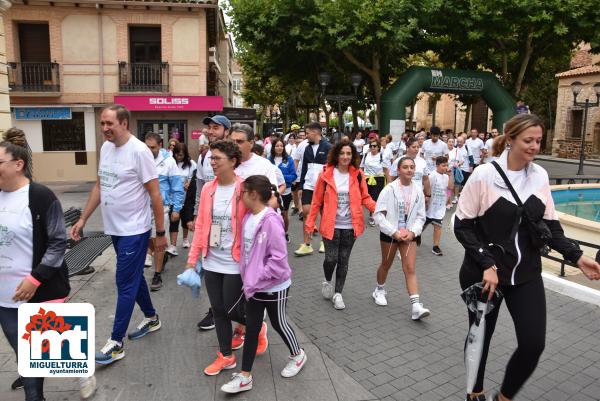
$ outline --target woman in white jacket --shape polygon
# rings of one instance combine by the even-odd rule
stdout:
[[[425,197],[422,189],[412,181],[416,166],[414,160],[409,157],[402,157],[398,163],[398,179],[387,185],[382,191],[378,199],[374,216],[375,221],[380,229],[380,240],[382,256],[382,260],[377,272],[377,286],[372,294],[377,305],[383,306],[387,305],[385,284],[389,270],[395,258],[396,252],[400,252],[403,271],[412,309],[412,320],[418,320],[429,315],[430,311],[424,307],[420,300],[415,266],[416,262],[416,247],[420,242],[420,236],[425,220]]]

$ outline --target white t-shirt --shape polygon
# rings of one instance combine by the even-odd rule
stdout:
[[[415,163],[415,173],[412,180],[422,191],[423,188],[423,176],[428,176],[430,173],[430,171],[425,160],[418,156],[414,159]],[[398,165],[400,158],[397,158],[394,162],[390,170],[390,177],[398,177],[397,169],[398,171]]]
[[[212,212],[212,225],[220,225],[220,245],[215,247],[211,246],[206,257],[203,262],[203,269],[217,273],[228,274],[240,274],[239,263],[232,258],[233,235],[232,226],[232,208],[235,201],[234,199],[235,183],[227,186],[218,185],[213,199]]]
[[[108,141],[104,142],[101,149],[98,173],[100,185],[101,208],[105,234],[109,235],[126,236],[141,234],[150,230],[152,213],[149,192],[145,189],[144,184],[157,177],[153,154],[143,142],[131,135],[127,143],[118,147]]]
[[[296,182],[300,182],[304,152],[307,145],[308,147],[308,139],[304,139],[297,145],[292,154],[292,157],[294,161],[298,161],[297,170],[296,168],[297,178]]]
[[[364,170],[366,176],[382,176],[384,173],[383,169],[384,169],[382,154],[380,153],[373,155],[369,152],[365,155],[362,166]]]
[[[198,166],[196,174],[197,178],[205,182],[209,182],[215,179],[214,172],[210,163],[212,153],[210,148],[205,155],[203,163],[202,161],[202,157],[200,154],[197,165]]]
[[[199,138],[199,145],[205,145],[209,144],[209,140],[206,134],[201,134]]]
[[[524,186],[526,179],[526,170],[524,169],[516,171],[506,169],[505,172],[511,184],[519,196],[520,198],[522,193],[526,193]]]
[[[270,141],[269,143],[265,144],[264,147],[264,154],[267,156],[269,156],[271,152],[272,144]]]
[[[277,186],[279,185],[277,176],[279,169],[268,160],[253,153],[249,159],[241,163],[235,170],[235,174],[245,179],[246,178],[253,175],[263,175],[267,177],[271,183]],[[282,183],[285,183],[284,179]]]
[[[481,163],[481,151],[484,147],[485,146],[482,140],[478,137],[474,139],[470,138],[468,138],[465,142],[465,143],[474,159],[475,164],[477,165]]]
[[[353,229],[350,208],[349,189],[349,172],[342,173],[336,168],[334,168],[334,179],[338,197],[338,206],[336,216],[335,228],[340,229]]]
[[[424,158],[426,161],[428,167],[431,171],[435,169],[436,162],[431,158],[446,155],[448,155],[449,152],[447,144],[438,139],[435,143],[430,138],[423,143],[422,150],[424,154]]]
[[[362,155],[363,151],[363,148],[365,144],[365,140],[361,138],[359,139],[355,139],[353,142],[353,143],[356,148],[358,152],[358,153]]]
[[[192,174],[194,170],[196,170],[197,165],[195,161],[191,160],[190,161],[191,165],[187,167],[183,168],[183,162],[177,162],[177,164],[179,175],[183,177],[184,181],[188,181],[192,179]]]
[[[496,159],[496,158],[492,156],[492,150],[494,138],[489,138],[485,143],[484,149],[485,148],[487,153],[486,157],[485,162],[490,162]]]
[[[406,228],[406,218],[410,210],[410,202],[412,191],[411,185],[406,186],[401,184],[399,181],[398,183],[400,190],[400,196],[397,201],[398,201],[398,229]]]
[[[304,180],[303,189],[313,191],[315,187],[318,177],[323,170],[324,164],[316,163],[308,163],[307,167],[307,171],[305,175]],[[312,144],[310,151],[312,151],[314,156],[316,157],[319,146],[319,144]]]
[[[258,224],[266,213],[267,209],[266,206],[263,210],[256,214],[251,214],[246,221],[243,228],[244,248],[245,261],[247,264],[248,260],[250,251],[255,235]]]
[[[285,145],[285,147],[286,153],[290,156],[292,156],[294,152],[297,147],[296,143],[292,144],[289,143]]]
[[[429,205],[426,211],[426,215],[428,218],[439,219],[443,219],[446,212],[447,195],[446,191],[448,187],[449,177],[447,174],[441,174],[434,170],[429,175],[431,194]]]
[[[33,260],[33,225],[31,212],[29,208],[29,184],[13,192],[0,191],[0,307],[11,308],[16,308],[25,302],[14,302],[12,298],[18,285],[31,273]]]

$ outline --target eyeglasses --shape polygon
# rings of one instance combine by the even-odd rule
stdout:
[[[226,157],[220,157],[212,156],[210,157],[211,161],[219,162],[218,161],[229,159]]]

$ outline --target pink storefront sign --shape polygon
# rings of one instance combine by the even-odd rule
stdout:
[[[196,140],[200,138],[202,134],[202,131],[200,130],[192,130],[191,133],[191,137]]]
[[[219,96],[115,96],[113,101],[117,104],[121,104],[131,111],[223,111],[223,98]]]

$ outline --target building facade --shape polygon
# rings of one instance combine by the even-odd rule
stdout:
[[[552,154],[559,157],[579,159],[581,146],[582,132],[585,127],[584,145],[586,158],[600,158],[600,107],[588,108],[587,123],[584,127],[584,108],[573,104],[573,94],[571,85],[574,81],[582,83],[582,89],[577,98],[577,102],[581,103],[588,99],[594,103],[597,98],[593,86],[600,82],[600,55],[589,54],[589,45],[581,45],[571,61],[571,70],[557,74],[558,87],[556,117],[554,137],[552,143]]]
[[[225,29],[223,14],[216,1],[191,0],[174,2],[133,0],[80,3],[75,0],[42,1],[28,2],[17,0],[4,15],[12,123],[25,131],[32,150],[35,178],[40,181],[87,181],[96,179],[98,152],[103,141],[99,126],[100,113],[105,104],[122,103],[132,111],[131,132],[141,139],[149,131],[160,133],[166,143],[171,136],[188,143],[191,155],[195,158],[198,152],[195,140],[203,126],[202,121],[205,116],[217,113],[233,103],[233,50],[230,38]]]

